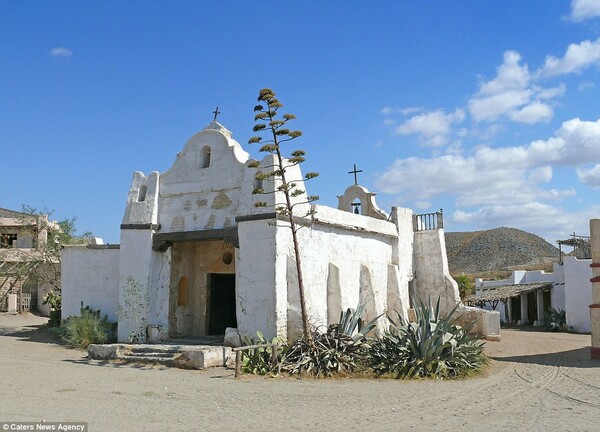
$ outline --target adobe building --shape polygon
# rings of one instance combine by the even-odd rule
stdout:
[[[257,180],[256,175],[277,162],[272,155],[265,157],[256,168],[248,167],[253,160],[226,128],[214,121],[188,141],[166,173],[134,173],[126,202],[119,245],[104,245],[99,240],[94,245],[65,247],[62,258],[63,318],[78,314],[81,303],[100,310],[119,323],[119,342],[150,342],[224,334],[227,328],[236,329],[240,335],[254,336],[259,331],[269,338],[277,335],[294,339],[302,329],[294,256],[290,230],[277,215],[275,202],[281,202],[280,192],[266,195],[253,195],[253,189],[276,190],[277,180]],[[339,208],[306,204],[306,194],[296,197],[298,221],[306,226],[299,233],[307,309],[312,325],[336,323],[342,310],[365,303],[367,320],[381,315],[378,323],[383,327],[395,311],[407,318],[409,307],[419,299],[424,301],[441,299],[442,310],[448,311],[460,303],[457,286],[448,271],[441,214],[414,215],[410,209],[393,207],[388,215],[376,206],[373,193],[356,184],[349,187],[339,198]],[[478,331],[484,335],[499,335],[499,313],[460,307],[470,317],[479,318]],[[287,166],[288,178],[303,179],[299,166]],[[267,201],[267,207],[255,207],[256,201]],[[297,187],[305,189],[300,179]]]

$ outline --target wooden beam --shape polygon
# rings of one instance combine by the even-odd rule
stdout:
[[[165,251],[175,243],[184,242],[197,242],[215,240],[223,240],[239,248],[239,241],[237,227],[229,227],[231,228],[226,228],[211,230],[203,230],[179,232],[167,233],[158,233],[153,235],[153,249],[157,251]]]

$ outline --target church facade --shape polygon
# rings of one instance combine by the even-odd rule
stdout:
[[[119,342],[150,342],[224,334],[227,328],[236,329],[239,334],[253,336],[260,331],[268,337],[281,336],[294,339],[302,330],[296,271],[290,229],[276,212],[276,203],[281,201],[279,194],[253,195],[253,189],[276,190],[276,180],[257,180],[256,175],[276,163],[274,156],[266,156],[254,169],[251,158],[220,123],[214,121],[188,141],[167,173],[134,173],[121,226],[120,245],[103,245],[100,240],[86,246],[65,247],[62,259],[63,318],[78,314],[82,303],[109,315],[110,319],[118,321]],[[443,310],[449,310],[460,303],[457,286],[449,275],[441,220],[432,222],[414,215],[410,209],[393,207],[389,215],[377,207],[373,194],[356,183],[339,196],[339,208],[304,203],[306,194],[296,197],[299,223],[304,225],[299,234],[306,302],[310,322],[316,326],[337,322],[342,310],[364,303],[368,320],[380,316],[379,325],[386,325],[386,315],[397,312],[406,318],[413,302],[440,298]],[[484,317],[481,334],[496,333],[490,314],[469,309],[469,313]],[[288,166],[290,178],[303,179],[299,166]],[[267,207],[255,207],[255,201],[267,201]]]

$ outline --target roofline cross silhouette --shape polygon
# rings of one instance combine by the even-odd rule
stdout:
[[[363,170],[357,170],[356,164],[353,164],[354,169],[352,170],[354,171],[349,171],[348,174],[354,174],[354,184],[356,185],[358,184],[357,179],[357,173],[363,172]]]

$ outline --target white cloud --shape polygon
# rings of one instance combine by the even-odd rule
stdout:
[[[565,239],[571,232],[576,232],[581,235],[589,235],[589,219],[596,217],[600,212],[600,206],[596,205],[577,212],[570,212],[560,207],[535,201],[530,203],[514,205],[510,204],[494,205],[471,211],[456,210],[449,218],[449,223],[444,225],[451,226],[455,224],[465,224],[475,229],[487,229],[502,226],[508,226],[536,233],[552,243],[559,239]]]
[[[528,181],[535,184],[540,183],[546,183],[552,181],[553,172],[552,167],[548,166],[544,166],[535,169],[531,171],[528,175]]]
[[[527,65],[520,65],[521,57],[519,53],[514,51],[505,51],[503,64],[497,70],[497,77],[490,81],[480,84],[480,92],[484,94],[496,94],[504,92],[508,90],[520,90],[527,87],[531,81],[531,77],[529,73]]]
[[[398,113],[404,116],[413,114],[419,112],[423,111],[423,109],[418,107],[409,107],[401,108],[389,106],[384,107],[380,110],[382,114],[387,117]]]
[[[563,94],[565,90],[564,84],[550,88],[541,88],[535,84],[534,76],[529,72],[527,65],[521,64],[521,55],[514,51],[507,51],[504,55],[504,61],[497,69],[496,77],[489,81],[480,83],[478,93],[471,97],[468,103],[470,115],[477,121],[494,121],[505,117],[516,122],[530,124],[549,121],[553,115],[553,110],[548,101]]]
[[[58,47],[54,48],[50,51],[50,55],[56,57],[69,57],[73,55],[73,52],[67,48],[63,47]]]
[[[600,1],[596,0],[571,0],[571,13],[570,17],[573,21],[578,22],[593,18],[600,16]]]
[[[581,168],[577,169],[577,175],[580,181],[585,184],[593,188],[600,188],[600,163],[589,169],[585,168]]]
[[[522,123],[532,124],[540,122],[546,122],[552,119],[553,113],[552,108],[547,104],[537,101],[513,111],[508,116],[514,121]]]
[[[564,122],[556,134],[558,138],[564,140],[564,145],[561,150],[562,156],[562,163],[566,165],[579,165],[589,163],[600,162],[600,119],[596,121],[583,121],[577,118]]]
[[[583,41],[578,44],[570,44],[562,58],[558,58],[554,56],[547,56],[544,64],[539,73],[546,76],[552,76],[570,73],[577,73],[591,65],[600,63],[600,38],[594,41],[587,40]]]
[[[403,194],[405,198],[418,201],[429,200],[437,196],[453,197],[458,206],[468,207],[493,205],[501,202],[521,204],[543,200],[560,200],[575,194],[573,189],[560,190],[547,187],[553,177],[553,167],[560,166],[579,168],[577,172],[581,181],[587,185],[594,186],[599,184],[600,168],[584,169],[584,165],[595,163],[600,165],[600,121],[583,121],[579,119],[573,119],[563,123],[553,136],[545,140],[536,140],[527,145],[495,148],[483,146],[467,156],[449,154],[427,158],[416,158],[398,159],[384,172],[377,178],[376,187],[383,192],[391,194]]]
[[[423,210],[430,209],[432,205],[431,202],[427,201],[417,201],[413,204],[416,209]]]
[[[508,90],[501,93],[489,95],[482,95],[476,96],[469,101],[469,109],[472,116],[476,121],[495,120],[501,117],[505,114],[509,113],[521,106],[523,106],[531,99],[531,92],[526,89],[521,90]]]
[[[438,110],[425,113],[414,116],[395,128],[395,133],[402,135],[407,135],[416,134],[421,136],[423,144],[427,146],[438,147],[444,145],[448,142],[448,136],[451,130],[452,123],[459,123],[463,121],[465,117],[464,111],[460,109],[456,109],[453,113],[447,113],[442,110]]]
[[[418,107],[407,107],[406,108],[402,108],[399,112],[403,115],[410,115],[419,112],[423,111],[423,109]]]

